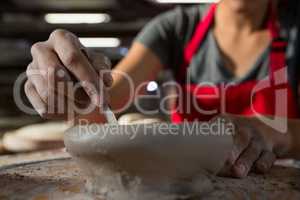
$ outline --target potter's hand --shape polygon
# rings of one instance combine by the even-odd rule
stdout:
[[[275,131],[275,130],[261,122],[256,118],[250,118],[235,116],[222,116],[227,120],[231,122],[235,125],[234,146],[232,150],[225,163],[225,165],[220,174],[222,175],[235,177],[240,178],[247,176],[251,170],[258,173],[266,173],[271,168],[277,157],[284,153],[287,149],[288,145],[287,139],[288,135],[283,134]]]
[[[107,98],[106,89],[112,85],[112,77],[110,71],[110,61],[105,57],[96,53],[91,52],[84,48],[77,37],[73,34],[64,30],[57,30],[52,33],[47,41],[35,43],[32,47],[31,52],[33,60],[28,66],[27,71],[28,80],[25,84],[25,92],[31,103],[41,116],[49,118],[66,118],[66,114],[75,110],[75,106],[82,108],[92,104],[100,106],[106,103]]]

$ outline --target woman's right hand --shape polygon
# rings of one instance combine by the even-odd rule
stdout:
[[[113,81],[110,70],[110,61],[103,55],[88,51],[80,42],[76,36],[70,32],[63,30],[55,30],[50,36],[48,40],[43,42],[39,42],[33,45],[31,51],[32,57],[32,61],[28,66],[26,71],[28,79],[25,85],[25,93],[33,106],[42,117],[49,118],[70,119],[71,114],[79,114],[79,109],[90,107],[89,109],[94,106],[95,109],[106,104],[108,99],[107,88],[111,86]]]

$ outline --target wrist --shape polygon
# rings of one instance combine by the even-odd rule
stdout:
[[[254,118],[251,123],[252,126],[256,127],[265,139],[266,143],[268,144],[269,148],[278,158],[282,158],[287,157],[287,156],[291,150],[292,146],[291,130],[289,129],[285,132],[283,133],[277,130],[258,119]]]

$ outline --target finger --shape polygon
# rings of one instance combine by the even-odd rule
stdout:
[[[114,81],[113,82],[113,78],[111,72],[112,71],[106,71],[108,72],[104,72],[102,78],[103,76],[103,81],[106,87],[111,87],[112,86]]]
[[[92,51],[90,51],[81,45],[81,50],[91,63],[93,67],[96,71],[97,72],[99,77],[100,77],[100,81],[103,81],[103,84],[100,85],[100,87],[103,86],[102,92],[103,90],[103,96],[105,96],[105,102],[109,102],[110,98],[108,91],[106,87],[111,87],[113,82],[113,79],[111,73],[111,63],[109,59],[105,56],[102,54],[96,53]],[[105,104],[104,107],[108,105],[106,104]]]
[[[66,68],[82,83],[82,87],[91,99],[94,104],[99,105],[103,105],[103,92],[100,80],[96,72],[93,68],[88,59],[81,51],[79,42],[77,38],[71,34],[62,31],[53,35],[50,39],[54,46],[55,51],[57,52],[58,56]]]
[[[59,119],[69,120],[73,118],[74,118],[75,114],[75,110],[73,110],[78,108],[76,107],[75,109],[75,102],[71,99],[65,96],[57,96],[57,97],[54,103],[53,108],[54,108],[52,113],[48,113],[48,118]]]
[[[225,160],[223,168],[220,171],[220,175],[225,176],[231,176],[232,172],[231,171],[232,167],[239,157],[244,150],[248,147],[251,140],[251,133],[249,129],[244,126],[241,125],[235,118],[228,115],[222,115],[218,116],[226,123],[226,125],[230,126],[230,129],[232,129],[233,133],[232,132],[233,138],[233,145],[232,149],[229,153],[226,160]]]
[[[225,164],[231,167],[237,160],[242,153],[249,145],[251,141],[251,134],[249,129],[242,127],[240,127],[236,126],[236,132],[234,135],[234,144],[231,152]]]
[[[83,53],[88,59],[89,60],[96,71],[106,87],[111,87],[113,82],[113,79],[111,73],[111,67],[112,65],[108,57],[107,57],[102,54],[93,52],[94,51],[90,51],[82,46],[81,49],[81,50]]]
[[[99,75],[99,76],[103,81],[106,87],[111,87],[113,83],[113,78],[111,72],[111,63],[109,59],[105,56],[101,54],[99,54],[91,53],[92,61],[91,61],[93,66],[96,70]]]
[[[67,98],[58,96],[55,100],[55,103],[45,104],[40,97],[34,85],[29,81],[28,80],[25,84],[25,92],[29,100],[33,107],[38,113],[41,117],[49,119],[68,119],[69,115],[69,110],[64,110],[69,107],[66,106],[67,103],[71,103]]]
[[[262,147],[260,143],[254,140],[252,140],[249,145],[240,156],[232,168],[233,176],[241,178],[247,176],[253,165],[259,157],[262,151]]]
[[[24,86],[25,93],[28,98],[30,102],[34,108],[40,115],[40,116],[44,117],[47,111],[47,106],[40,97],[35,88],[33,84],[29,81],[27,81]]]
[[[223,167],[221,169],[218,173],[218,175],[223,176],[225,176],[226,177],[231,175],[231,169],[233,165],[231,162],[231,153],[233,152],[230,152],[228,156],[225,158],[227,158],[224,163]]]
[[[48,99],[48,90],[46,80],[45,80],[43,75],[41,74],[39,70],[33,62],[28,65],[26,72],[28,79],[34,86],[38,94],[42,100],[43,102],[47,103]]]
[[[255,166],[256,172],[261,173],[265,173],[270,170],[270,169],[273,165],[276,160],[276,158],[275,154],[269,151],[264,151],[259,158],[255,163]]]
[[[46,80],[49,81],[54,81],[52,80],[59,81],[68,81],[72,80],[72,78],[60,60],[57,55],[49,45],[44,43],[42,44],[36,43],[32,48],[31,52],[34,59],[33,62],[37,67],[40,71],[41,75],[43,75]]]
[[[32,56],[35,63],[38,67],[41,72],[42,75],[47,76],[48,69],[51,68],[55,69],[56,68],[63,68],[63,66],[61,62],[56,54],[53,50],[53,49],[48,43],[44,42],[40,42],[36,43],[32,46],[31,51]]]
[[[71,81],[71,78],[67,71],[63,66],[61,62],[50,46],[45,44],[46,43],[37,43],[31,48],[31,53],[33,57],[33,63],[32,68],[36,68],[39,70],[45,81],[46,87],[47,85],[47,90],[41,92],[47,93],[51,93],[58,92],[58,94],[64,95],[65,91],[58,91],[57,85],[56,83],[60,82],[64,82]],[[37,90],[40,94],[40,87],[37,87]],[[38,86],[36,85],[34,81],[34,85]]]
[[[236,128],[236,126],[232,123],[234,122],[229,121],[233,127],[231,127],[233,132],[231,133],[233,138],[234,137],[235,137],[233,145],[232,149],[228,153],[224,162],[224,164],[222,168],[219,173],[219,175],[224,176],[230,176],[231,172],[232,171],[230,171],[234,163],[238,157],[239,153],[239,150],[237,150],[241,147],[236,147],[236,145],[240,146],[238,140],[237,142],[236,134],[238,134]],[[229,123],[226,123],[226,127],[227,125]],[[224,119],[226,119],[225,117]]]

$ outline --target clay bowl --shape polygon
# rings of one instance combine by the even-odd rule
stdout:
[[[174,185],[184,181],[192,182],[195,177],[208,173],[213,174],[218,172],[223,165],[226,157],[230,151],[232,146],[232,136],[229,134],[210,134],[204,131],[201,123],[186,123],[178,125],[163,123],[155,123],[151,124],[117,125],[104,125],[94,124],[86,126],[77,126],[70,129],[66,132],[64,140],[67,150],[76,160],[86,176],[87,180],[87,187],[89,191],[98,194],[107,199],[135,199],[134,197],[145,199],[147,195],[152,200],[156,195],[169,194],[173,193]]]

